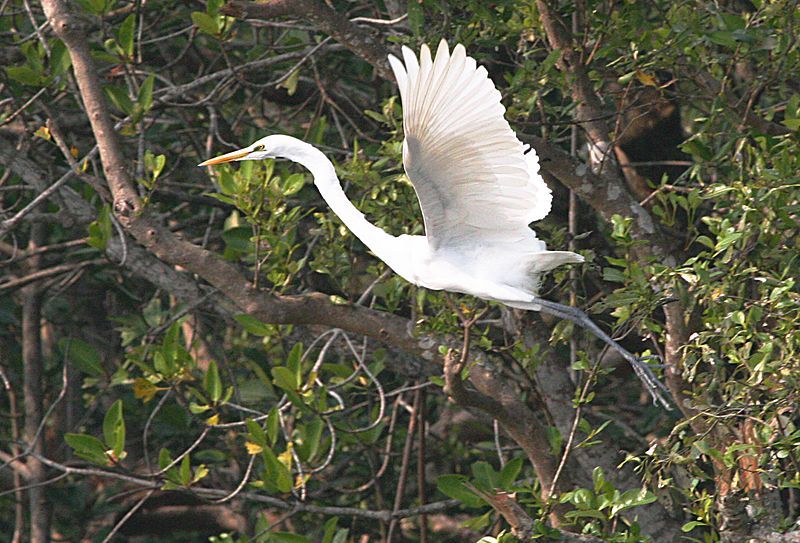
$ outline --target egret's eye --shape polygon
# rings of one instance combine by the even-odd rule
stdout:
[[[255,146],[253,150],[254,152],[264,151],[266,147],[264,144],[260,144],[256,146]]]

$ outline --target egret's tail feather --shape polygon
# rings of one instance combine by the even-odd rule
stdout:
[[[571,263],[580,263],[584,262],[584,257],[576,253],[567,251],[545,251],[536,253],[530,256],[531,268],[531,272],[536,273],[540,273],[549,271],[561,265]]]

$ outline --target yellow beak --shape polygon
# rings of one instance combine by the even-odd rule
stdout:
[[[250,154],[251,150],[249,149],[242,149],[222,155],[209,159],[197,165],[200,166],[210,166],[223,163],[228,162],[242,158]]]

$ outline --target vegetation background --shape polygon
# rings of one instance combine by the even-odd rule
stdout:
[[[797,2],[787,0],[651,1],[385,0],[157,1],[151,0],[3,0],[0,4],[0,431],[0,541],[424,542],[513,540],[641,542],[799,542],[799,310],[800,64]],[[464,297],[415,288],[387,271],[327,209],[306,172],[288,163],[245,163],[205,170],[195,164],[276,131],[314,142],[334,160],[349,196],[374,222],[396,234],[423,232],[415,196],[401,168],[402,114],[385,55],[441,40],[464,44],[500,87],[511,125],[537,152],[555,199],[552,215],[534,226],[551,248],[579,250],[588,263],[550,275],[542,295],[583,308],[633,352],[660,356],[667,366],[662,375],[676,403],[671,411],[653,405],[624,361],[569,324]]]

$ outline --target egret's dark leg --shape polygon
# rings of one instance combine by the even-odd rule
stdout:
[[[588,330],[620,354],[630,363],[635,373],[644,384],[655,402],[659,403],[667,409],[672,409],[666,398],[670,396],[668,389],[653,373],[650,365],[626,350],[603,331],[581,310],[572,306],[568,306],[536,297],[530,304],[531,309],[550,314],[560,318],[567,319]]]

